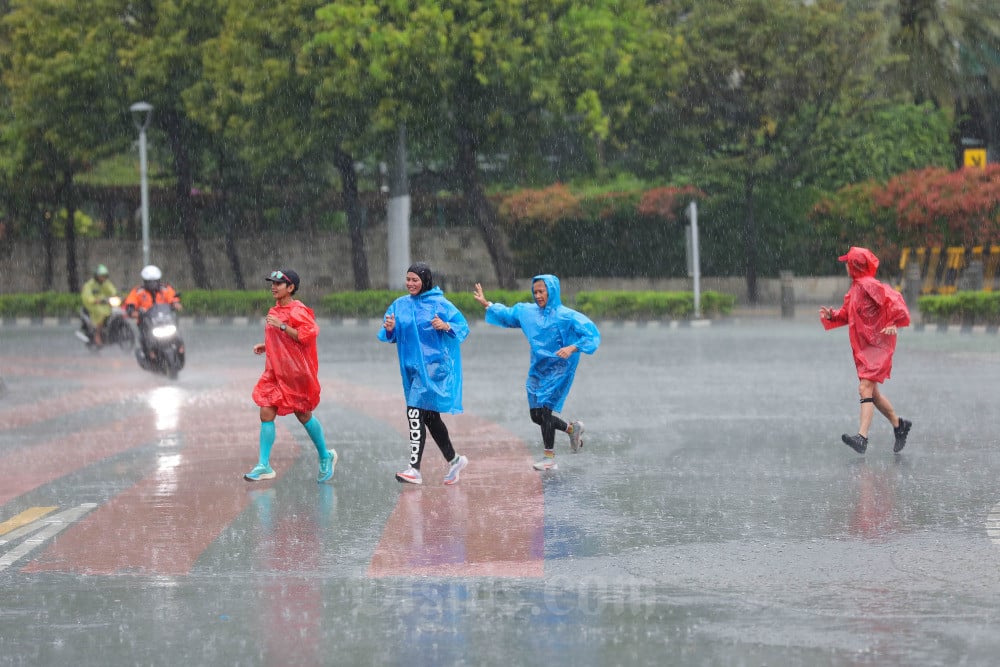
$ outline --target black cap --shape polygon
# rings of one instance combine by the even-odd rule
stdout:
[[[423,262],[418,262],[413,264],[408,268],[407,273],[414,273],[419,276],[422,282],[421,294],[431,289],[433,285],[432,273],[429,265]]]
[[[272,272],[265,280],[268,282],[289,284],[294,286],[294,293],[298,291],[300,283],[299,275],[294,270],[286,269],[272,271]]]

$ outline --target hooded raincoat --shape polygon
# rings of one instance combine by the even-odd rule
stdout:
[[[892,362],[897,336],[880,333],[888,326],[905,327],[910,323],[910,316],[903,297],[899,292],[874,278],[880,261],[866,248],[852,247],[838,260],[846,262],[852,284],[845,297],[841,308],[833,312],[831,319],[820,319],[826,330],[846,325],[849,329],[849,338],[859,378],[881,383],[890,377]]]
[[[462,412],[462,388],[463,382],[460,345],[469,335],[468,323],[460,311],[446,299],[438,286],[415,295],[406,295],[398,298],[390,305],[385,314],[395,316],[395,326],[391,332],[382,327],[377,334],[380,341],[396,344],[402,383],[407,406],[444,413],[458,414]],[[436,315],[451,326],[451,331],[436,331],[430,322]]]
[[[294,299],[288,306],[276,305],[269,310],[268,315],[274,315],[298,332],[297,341],[276,327],[265,326],[266,363],[264,371],[251,394],[256,405],[263,407],[276,407],[278,415],[287,415],[296,412],[312,412],[320,402],[320,384],[318,378],[318,361],[316,341],[319,331],[313,311],[301,302]]]
[[[564,360],[555,353],[564,346],[575,345],[582,353],[593,354],[600,345],[600,334],[595,324],[583,314],[562,305],[560,280],[554,275],[544,274],[533,277],[532,282],[543,281],[548,291],[548,298],[545,308],[540,308],[536,303],[520,303],[510,306],[494,303],[486,311],[486,323],[509,328],[520,328],[530,343],[531,357],[526,387],[529,405],[531,409],[546,407],[555,412],[560,412],[572,386],[580,357],[577,353]]]

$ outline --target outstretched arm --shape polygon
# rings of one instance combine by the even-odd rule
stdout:
[[[492,303],[485,299],[484,295],[483,290],[480,283],[476,283],[474,287],[473,296],[476,301],[485,308],[489,308],[492,304]]]

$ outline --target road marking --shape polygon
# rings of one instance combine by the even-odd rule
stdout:
[[[1000,546],[1000,502],[998,502],[992,509],[987,516],[986,523],[986,532],[989,537],[996,545]]]
[[[47,541],[64,530],[96,507],[97,503],[85,503],[73,508],[68,509],[43,519],[37,519],[10,532],[6,539],[0,540],[1,545],[31,534],[36,533],[0,557],[0,571],[4,570],[40,547]]]
[[[16,529],[31,523],[57,509],[59,506],[51,506],[47,507],[32,507],[5,521],[0,524],[0,535],[4,535]]]

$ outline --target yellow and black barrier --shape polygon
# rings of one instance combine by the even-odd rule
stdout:
[[[907,268],[914,264],[919,268],[920,294],[952,294],[958,290],[960,278],[970,265],[981,266],[982,274],[982,285],[973,288],[989,292],[994,291],[1000,265],[1000,245],[992,245],[987,248],[983,246],[976,246],[967,249],[961,246],[903,248],[900,256],[898,277],[895,282],[897,289],[901,289],[907,276]]]

